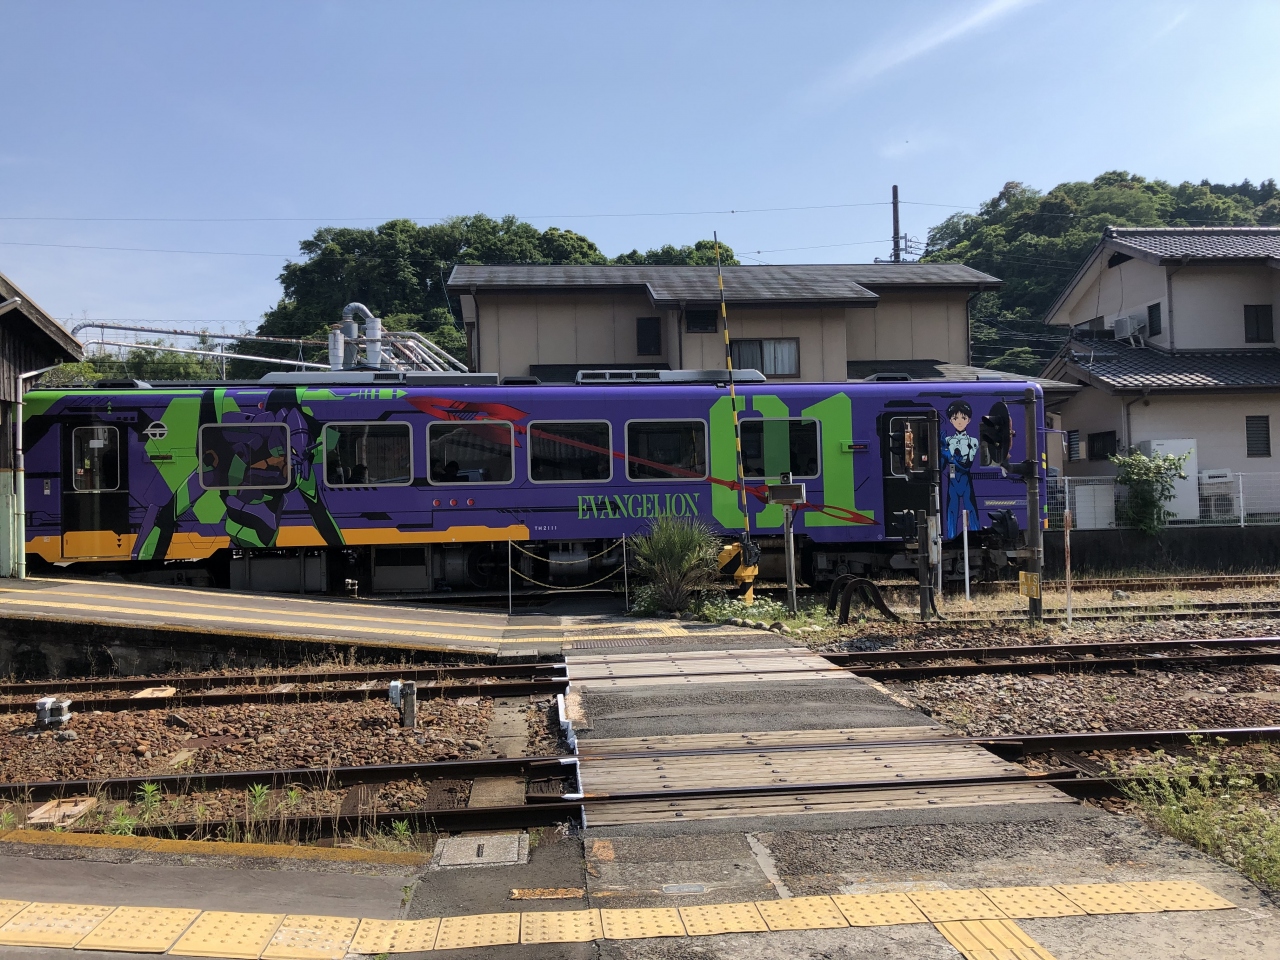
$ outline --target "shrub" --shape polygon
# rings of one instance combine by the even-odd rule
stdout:
[[[1120,507],[1121,520],[1148,533],[1156,533],[1163,528],[1170,515],[1165,506],[1173,497],[1175,480],[1187,478],[1182,470],[1188,455],[1177,456],[1161,454],[1149,457],[1137,452],[1133,452],[1124,457],[1112,456],[1110,460],[1118,466],[1117,482],[1127,487],[1127,495]]]
[[[653,520],[647,534],[631,537],[631,544],[636,572],[644,585],[654,607],[661,611],[674,612],[685,610],[695,597],[712,588],[719,575],[717,557],[721,548],[721,541],[704,523],[676,517],[660,517]]]

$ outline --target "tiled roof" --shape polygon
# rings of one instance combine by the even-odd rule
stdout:
[[[1253,259],[1280,259],[1280,227],[1256,227],[1146,228],[1108,227],[1105,236],[1117,250],[1131,248],[1133,252],[1163,259],[1202,258]]]
[[[1221,390],[1280,387],[1280,351],[1269,349],[1229,351],[1198,351],[1169,353],[1149,347],[1131,347],[1126,344],[1108,341],[1071,341],[1065,349],[1064,360],[1093,379],[1117,390],[1183,391],[1188,390]]]
[[[865,380],[896,375],[905,375],[912,380],[987,381],[1010,381],[1039,383],[1045,391],[1074,393],[1080,389],[1077,385],[1049,379],[1027,376],[991,369],[927,359],[911,359],[907,360],[876,360],[846,361],[847,377],[851,380]]]
[[[955,286],[971,289],[999,285],[997,279],[960,264],[861,264],[853,265],[745,265],[724,267],[726,300],[737,303],[794,302],[873,305],[879,296],[864,286]],[[455,267],[446,286],[454,296],[471,290],[574,290],[625,287],[646,288],[654,304],[675,305],[681,301],[712,302],[719,298],[715,266],[461,265]]]

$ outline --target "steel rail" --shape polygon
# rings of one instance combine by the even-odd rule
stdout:
[[[1129,606],[1114,605],[1079,609],[1073,612],[1073,618],[1085,620],[1143,617],[1158,617],[1162,619],[1183,619],[1215,613],[1256,614],[1267,614],[1280,613],[1280,608],[1273,599],[1252,601],[1237,601],[1149,604]],[[1025,618],[997,610],[992,616],[977,614],[949,617],[946,623],[950,625],[1012,620],[1022,622]],[[1056,610],[1054,619],[1062,619]]]
[[[375,699],[387,695],[388,684],[375,686],[335,689],[278,691],[260,690],[236,692],[201,692],[152,697],[108,697],[72,699],[72,710],[113,712],[254,704],[285,705],[299,703],[349,702]],[[487,683],[429,683],[416,686],[419,701],[435,698],[456,698],[476,696],[551,696],[568,690],[569,681],[563,678],[541,680],[516,680]],[[20,701],[0,702],[0,715],[33,712],[32,704]]]
[[[324,683],[397,679],[423,681],[463,678],[530,679],[564,677],[565,663],[475,665],[414,665],[265,673],[242,673],[215,675],[184,675],[140,677],[107,677],[87,679],[23,681],[0,683],[0,696],[18,696],[35,693],[44,694],[71,693],[101,690],[134,690],[160,686],[175,686],[180,691],[210,689],[233,685],[279,685],[285,683]]]
[[[1103,657],[1073,660],[1040,660],[1009,662],[956,663],[894,667],[868,667],[850,666],[845,668],[855,675],[882,681],[911,681],[941,677],[989,674],[1084,673],[1104,671],[1164,670],[1189,667],[1204,668],[1280,664],[1280,651],[1261,652],[1193,654],[1164,657]]]
[[[1275,646],[1280,647],[1280,636],[1205,638],[1130,641],[1126,640],[1053,643],[1049,644],[1005,645],[966,647],[887,649],[825,653],[821,656],[842,667],[858,662],[868,663],[887,662],[913,662],[948,658],[1005,659],[1014,656],[1044,656],[1063,654],[1074,657],[1121,651],[1136,653],[1168,649],[1178,650],[1196,648]]]
[[[37,781],[0,783],[0,796],[9,799],[47,800],[73,795],[103,795],[117,799],[131,797],[145,784],[154,784],[169,796],[223,789],[242,789],[261,784],[277,789],[293,785],[333,788],[417,779],[473,779],[477,777],[498,777],[567,769],[577,758],[556,756],[529,757],[430,761],[414,763],[215,772],[56,781]]]

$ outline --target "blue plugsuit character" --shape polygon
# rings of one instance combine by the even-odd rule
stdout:
[[[942,463],[946,466],[947,486],[947,500],[945,516],[945,539],[952,539],[961,536],[963,524],[962,511],[968,510],[968,528],[972,531],[980,530],[980,526],[970,470],[978,454],[979,441],[965,432],[972,419],[972,409],[969,403],[963,400],[955,400],[947,407],[946,415],[956,432],[944,439],[941,452]]]

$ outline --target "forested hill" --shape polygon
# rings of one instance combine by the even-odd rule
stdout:
[[[975,214],[956,213],[930,230],[924,261],[963,263],[1003,279],[1006,285],[997,293],[984,294],[974,301],[972,337],[974,364],[1021,373],[1036,373],[1061,344],[1063,335],[1043,326],[1044,314],[1099,240],[1105,226],[1239,226],[1280,224],[1280,189],[1273,178],[1255,184],[1169,183],[1119,171],[1104,173],[1093,180],[1061,183],[1046,194],[1018,182],[1010,182]]]

